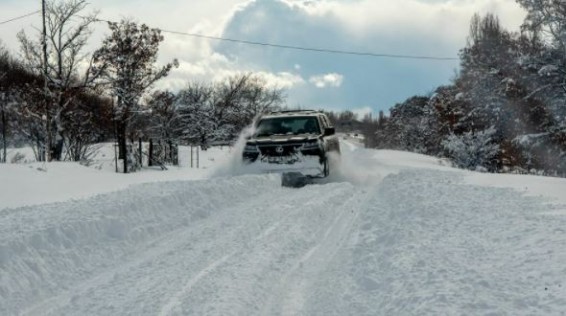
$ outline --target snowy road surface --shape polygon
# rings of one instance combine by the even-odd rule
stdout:
[[[333,182],[296,189],[282,188],[277,175],[249,175],[202,180],[144,184],[82,200],[12,209],[0,209],[0,315],[564,315],[566,308],[566,207],[539,196],[527,195],[513,189],[471,185],[466,181],[467,173],[440,166],[435,159],[416,155],[367,150],[346,144],[340,174]]]

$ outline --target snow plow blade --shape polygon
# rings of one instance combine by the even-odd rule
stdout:
[[[311,183],[311,179],[308,177],[299,172],[286,172],[282,174],[282,186],[284,187],[297,188],[301,188]]]

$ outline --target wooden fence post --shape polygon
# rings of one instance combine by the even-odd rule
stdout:
[[[138,147],[139,151],[139,162],[140,168],[143,167],[143,158],[142,154],[143,156],[142,145],[142,141],[141,136],[138,141],[139,149]]]
[[[153,150],[154,152],[153,144],[153,140],[151,137],[149,140],[149,152],[148,165],[149,167],[153,166]]]

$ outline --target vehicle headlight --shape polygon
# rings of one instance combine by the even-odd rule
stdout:
[[[255,145],[246,145],[244,148],[244,152],[255,153],[259,152],[258,147]]]
[[[318,141],[314,142],[311,142],[305,143],[301,146],[301,150],[312,150],[319,149],[320,147],[320,145]]]

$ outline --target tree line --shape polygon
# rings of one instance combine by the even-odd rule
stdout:
[[[168,142],[184,142],[206,146],[216,140],[231,140],[260,113],[281,107],[285,102],[285,91],[269,86],[265,80],[251,73],[236,75],[220,82],[206,83],[189,82],[181,91],[152,91],[152,87],[177,67],[179,62],[173,60],[163,65],[157,64],[157,56],[163,37],[159,30],[127,20],[118,23],[106,22],[111,32],[92,54],[85,53],[85,48],[92,33],[92,24],[100,22],[95,13],[86,13],[86,0],[47,1],[45,44],[41,33],[30,35],[22,31],[18,35],[21,56],[17,58],[0,45],[0,162],[6,162],[6,147],[25,143],[33,146],[37,160],[84,160],[92,153],[91,144],[116,138],[118,142],[119,156],[125,163],[129,144],[138,139],[156,138]],[[450,158],[461,168],[566,175],[566,31],[566,11],[561,1],[531,0],[517,0],[528,13],[520,31],[505,31],[495,15],[473,16],[467,44],[460,52],[460,70],[450,85],[439,87],[429,95],[412,97],[392,107],[387,115],[382,112],[376,117],[368,115],[358,120],[352,112],[328,113],[339,129],[358,130],[365,134],[367,147],[404,150]]]
[[[460,71],[450,85],[439,87],[428,96],[414,96],[392,107],[388,115],[381,114],[376,118],[370,118],[364,125],[368,146],[376,148],[397,149],[450,158],[460,167],[498,172],[502,171],[566,176],[566,61],[566,11],[562,1],[530,0],[517,0],[528,13],[520,31],[514,32],[505,30],[495,15],[473,16],[467,45],[460,51]]]
[[[101,22],[95,13],[85,13],[88,3],[84,0],[53,0],[46,3],[46,34],[39,33],[30,35],[22,31],[18,34],[21,57],[16,58],[0,43],[0,162],[6,162],[6,147],[23,144],[32,145],[37,161],[67,160],[80,161],[92,154],[92,144],[117,138],[119,158],[124,160],[124,171],[127,171],[126,158],[129,144],[135,139],[153,137],[165,141],[183,141],[205,146],[210,142],[232,138],[259,113],[282,106],[285,98],[283,90],[269,86],[265,80],[251,73],[236,74],[220,82],[206,83],[188,83],[184,89],[175,93],[168,91],[152,91],[155,83],[164,78],[179,65],[176,59],[160,66],[157,61],[159,46],[164,39],[159,30],[127,20],[107,23],[110,33],[103,41],[100,47],[90,54],[85,51],[94,23]]]

